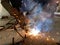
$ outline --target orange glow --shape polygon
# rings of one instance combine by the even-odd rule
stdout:
[[[17,15],[15,14],[14,14],[15,16]]]
[[[21,22],[20,19],[19,22]]]
[[[46,40],[49,41],[49,40],[48,36]]]

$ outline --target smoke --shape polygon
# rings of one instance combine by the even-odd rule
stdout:
[[[33,0],[23,0],[22,2],[25,4],[22,4],[22,8],[21,9],[22,11],[31,11],[31,13],[27,17],[31,21],[28,24],[29,25],[29,29],[33,29],[33,28],[39,31],[48,31],[51,30],[51,28],[52,26],[51,26],[53,22],[51,18],[51,14],[48,13],[44,11],[43,11],[43,7],[42,4],[44,4],[44,3],[47,4],[48,0],[45,0],[45,1],[40,0],[41,3],[38,3],[39,1],[37,0],[34,1]],[[32,8],[34,9],[32,10]],[[38,2],[37,1],[38,1]],[[34,8],[33,7],[34,7]],[[32,11],[31,11],[32,10]]]
[[[44,31],[46,32],[52,29],[52,24],[53,22],[51,18],[51,14],[48,13],[43,11],[43,9],[41,5],[42,4],[38,4],[31,13],[32,14],[28,15],[28,20],[29,18],[30,22],[28,25],[30,25],[30,30],[32,28],[33,29],[34,28],[39,31],[41,32],[41,31],[45,32]]]

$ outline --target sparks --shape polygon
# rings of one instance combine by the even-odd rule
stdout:
[[[37,36],[40,31],[35,29],[36,28],[31,29],[30,34],[30,35]]]

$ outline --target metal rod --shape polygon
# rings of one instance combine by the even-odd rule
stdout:
[[[19,35],[20,36],[23,38],[24,38],[17,30],[14,24],[14,29]]]
[[[14,36],[12,39],[12,45],[14,45]]]

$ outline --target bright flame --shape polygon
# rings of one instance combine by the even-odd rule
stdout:
[[[35,29],[36,28],[33,28],[30,33],[30,35],[36,36],[36,34],[37,36],[40,31]]]

